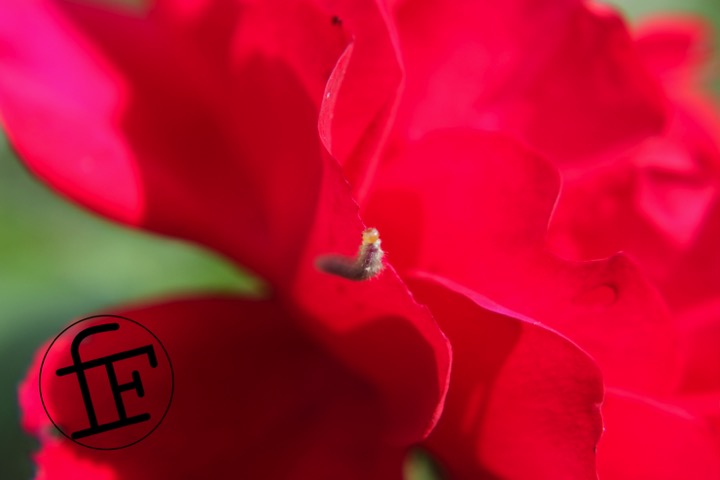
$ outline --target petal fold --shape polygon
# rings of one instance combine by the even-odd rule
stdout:
[[[599,369],[591,359],[569,340],[531,320],[501,307],[478,294],[442,278],[419,272],[411,275],[408,281],[418,299],[429,306],[452,343],[454,352],[451,385],[444,414],[425,445],[454,479],[496,478],[529,479],[545,478],[564,479],[595,479],[595,447],[602,431],[602,423],[599,410],[603,395],[603,385]]]
[[[622,255],[591,262],[566,261],[550,253],[544,244],[548,221],[558,194],[559,178],[556,170],[543,159],[501,136],[468,130],[449,130],[433,133],[413,145],[383,169],[362,215],[382,232],[387,255],[400,272],[418,269],[443,276],[482,294],[502,305],[556,329],[577,343],[597,360],[609,384],[649,391],[668,391],[677,381],[677,346],[668,311],[659,295],[630,260]]]
[[[700,419],[678,407],[621,391],[609,391],[603,407],[603,415],[606,425],[606,431],[598,447],[598,470],[600,477],[621,480],[648,478],[660,480],[673,480],[681,478],[709,480],[720,477],[720,453],[707,425]]]
[[[595,157],[600,153],[625,148],[660,130],[664,122],[664,98],[655,78],[644,68],[627,29],[620,17],[608,7],[578,0],[544,1],[521,0],[502,4],[464,0],[407,1],[398,2],[394,10],[398,28],[403,61],[407,72],[407,81],[400,109],[396,137],[399,142],[418,139],[437,128],[468,127],[513,133],[516,137],[556,161],[564,163]]]
[[[289,284],[315,211],[324,162],[317,128],[318,114],[325,84],[338,57],[347,45],[346,34],[331,23],[332,16],[321,3],[312,1],[242,3],[229,0],[196,4],[186,10],[169,8],[166,2],[145,11],[115,11],[113,7],[52,0],[12,1],[3,4],[0,34],[0,116],[12,144],[32,170],[65,195],[106,216],[153,231],[187,239],[219,251],[266,278],[273,286]]]

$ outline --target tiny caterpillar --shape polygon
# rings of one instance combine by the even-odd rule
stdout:
[[[381,243],[378,230],[374,228],[368,228],[362,232],[362,241],[356,258],[351,258],[339,255],[325,255],[318,258],[316,262],[317,268],[324,272],[342,277],[354,281],[361,281],[370,279],[380,274],[384,267],[383,262],[384,253],[381,247]]]

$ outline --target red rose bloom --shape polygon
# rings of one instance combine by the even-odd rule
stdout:
[[[674,366],[658,363],[654,370],[665,379],[660,389],[646,390],[634,385],[623,386],[623,391],[611,391],[603,409],[607,433],[600,445],[600,472],[610,478],[633,479],[716,478],[720,473],[720,257],[716,246],[720,238],[720,121],[715,102],[702,91],[702,68],[710,52],[708,28],[698,20],[678,18],[651,20],[640,27],[636,35],[637,47],[645,63],[663,85],[670,119],[663,131],[625,154],[587,171],[567,172],[565,189],[550,229],[550,239],[554,249],[563,255],[581,260],[602,257],[621,249],[637,260],[643,270],[658,288],[671,311],[673,334],[677,342],[678,356]]]
[[[129,225],[199,243],[256,272],[272,291],[263,299],[202,296],[116,310],[148,326],[164,342],[176,370],[175,400],[159,429],[137,445],[117,451],[93,451],[52,435],[36,386],[42,349],[21,390],[24,427],[41,439],[38,478],[332,478],[365,479],[402,478],[404,461],[412,448],[426,449],[452,478],[596,479],[595,447],[601,432],[602,373],[608,385],[641,393],[666,391],[677,354],[672,322],[659,294],[625,255],[589,262],[565,260],[549,252],[544,235],[560,188],[558,170],[536,152],[569,169],[615,154],[660,131],[666,113],[663,93],[616,14],[578,1],[518,2],[490,7],[471,2],[290,1],[157,1],[145,12],[124,12],[56,0],[12,0],[0,8],[0,118],[20,156],[36,174],[65,195],[96,212]],[[377,225],[388,253],[384,272],[365,282],[351,282],[316,269],[316,260],[330,253],[353,254],[365,224]],[[49,393],[45,401],[64,402],[61,389]]]

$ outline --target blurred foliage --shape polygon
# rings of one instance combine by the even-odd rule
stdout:
[[[442,470],[433,460],[431,456],[422,450],[418,449],[415,449],[408,455],[404,470],[404,477],[409,480],[442,480],[446,478],[443,474]]]
[[[715,0],[609,0],[605,2],[613,5],[632,20],[641,19],[641,18],[658,14],[677,13],[688,13],[703,16],[717,23],[720,19],[720,3]]]
[[[612,5],[622,13],[631,23],[640,22],[645,18],[651,18],[657,16],[666,16],[674,14],[689,15],[702,18],[714,27],[714,36],[713,40],[714,52],[714,59],[708,69],[710,83],[706,86],[715,94],[716,98],[720,98],[720,0],[606,0],[603,2]]]
[[[51,192],[38,182],[16,161],[4,139],[0,137],[0,445],[0,479],[29,479],[33,472],[29,456],[34,442],[20,431],[16,397],[16,389],[36,349],[71,320],[129,302],[193,292],[227,290],[256,293],[258,284],[213,254],[182,242],[154,236],[109,223],[68,203]],[[695,13],[713,21],[720,31],[720,0],[624,0],[608,2],[618,6],[633,19],[658,11]],[[428,457],[418,453],[409,458],[407,476],[416,480],[431,480],[438,477]],[[113,2],[130,2],[135,0],[103,0]]]

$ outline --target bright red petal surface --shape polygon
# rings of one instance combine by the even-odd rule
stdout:
[[[325,162],[317,130],[318,113],[326,80],[347,42],[345,33],[331,22],[333,13],[314,1],[243,3],[227,0],[173,9],[164,4],[146,13],[115,12],[106,7],[52,0],[9,1],[0,8],[0,114],[12,144],[34,172],[68,196],[102,214],[138,226],[199,242],[226,254],[262,275],[274,285],[291,281],[301,245],[317,207],[317,195]]]
[[[720,391],[720,297],[714,301],[703,303],[676,315],[676,320],[681,341],[682,379],[680,386],[680,391],[693,394],[715,391]],[[720,410],[720,401],[717,406]]]
[[[553,248],[564,256],[581,259],[596,258],[622,250],[633,256],[654,281],[673,310],[680,311],[697,303],[716,298],[720,289],[720,257],[717,246],[720,242],[720,120],[716,104],[698,86],[701,62],[705,57],[709,40],[698,22],[665,20],[644,26],[637,41],[645,61],[662,79],[672,104],[670,121],[662,135],[654,137],[614,164],[576,176],[568,176],[550,231]]]
[[[395,9],[403,61],[407,71],[407,79],[396,134],[397,141],[416,140],[438,127],[470,127],[514,133],[517,137],[555,160],[564,162],[627,146],[660,129],[664,119],[664,100],[655,80],[642,66],[626,28],[620,18],[606,7],[593,6],[578,0],[486,2],[456,0],[416,1],[398,1]]]
[[[602,410],[605,423],[605,431],[598,447],[598,477],[616,480],[635,480],[639,479],[672,480],[681,479],[714,480],[720,476],[720,451],[706,423],[680,408],[618,391],[608,391]]]
[[[634,257],[658,286],[670,306],[677,311],[714,296],[720,291],[720,258],[715,247],[720,238],[720,177],[694,163],[692,155],[680,139],[658,139],[646,144],[636,157],[574,178],[568,178],[551,226],[549,238],[553,250],[568,258],[581,259],[601,258],[621,249]]]
[[[131,223],[141,221],[144,196],[139,184],[139,174],[126,144],[120,137],[117,124],[128,92],[122,77],[92,44],[81,36],[61,13],[46,2],[11,0],[0,7],[0,118],[15,147],[39,176],[51,179],[58,189],[114,218]]]
[[[353,186],[356,198],[364,197],[380,158],[381,148],[386,141],[398,101],[402,74],[397,44],[397,36],[384,1],[355,1],[335,2],[339,15],[337,20],[353,34],[353,40],[340,59],[328,82],[319,120],[319,130],[324,144],[333,157],[344,166],[344,173]]]
[[[38,406],[38,369],[44,352],[43,348],[21,388],[24,425],[41,438],[41,449],[36,458],[41,479],[86,478],[139,479],[174,478],[219,478],[338,479],[401,479],[403,450],[388,446],[384,440],[385,420],[378,390],[343,366],[320,345],[296,327],[291,313],[272,302],[224,298],[205,298],[171,302],[118,312],[143,324],[160,339],[168,353],[175,373],[175,393],[168,414],[157,430],[136,445],[118,450],[104,451],[78,446],[63,438],[44,434],[50,427],[49,419]],[[67,394],[60,387],[43,391],[45,403],[63,402]],[[109,353],[96,351],[93,343],[83,344],[83,357],[92,359]],[[79,401],[77,415],[85,416],[84,406]],[[154,385],[146,385],[146,391],[151,391]]]
[[[240,5],[233,1],[185,4],[162,2],[144,17],[110,12],[83,4],[37,1],[30,3],[12,2],[4,9],[13,24],[37,25],[59,49],[55,56],[33,48],[38,39],[27,37],[33,28],[14,29],[2,40],[0,52],[11,61],[1,66],[8,75],[0,77],[0,109],[11,140],[28,164],[58,189],[106,215],[150,229],[203,243],[254,269],[294,305],[300,305],[307,328],[355,370],[372,379],[386,396],[386,409],[396,428],[390,433],[399,441],[418,441],[431,428],[445,394],[449,364],[449,346],[426,310],[416,305],[398,277],[389,271],[380,281],[359,285],[319,273],[313,265],[317,256],[335,251],[355,253],[364,227],[336,161],[323,154],[317,129],[318,111],[327,77],[347,42],[345,30],[332,21],[332,11],[314,2],[266,2]],[[117,152],[111,149],[92,158],[90,167],[77,166],[89,154],[87,141],[97,131],[123,146],[122,167],[135,173],[131,184],[122,176],[106,170]],[[75,58],[89,73],[78,92],[72,89],[74,77],[63,77],[64,58]],[[59,133],[53,128],[68,111],[68,102],[85,112],[77,128]],[[101,119],[93,102],[84,97],[105,93],[113,114]],[[48,98],[21,96],[26,81],[37,83]],[[131,205],[111,193],[131,186],[137,202]],[[111,209],[97,192],[104,191],[119,205]],[[52,143],[62,138],[74,146],[72,152]],[[341,3],[336,6],[350,15],[358,6]],[[13,84],[2,81],[15,75],[24,81]],[[373,25],[371,17],[356,22]],[[87,35],[94,44],[80,43]],[[77,192],[90,188],[82,199]]]
[[[80,480],[116,480],[118,477],[112,467],[81,456],[73,446],[67,442],[59,440],[49,440],[35,456],[37,470],[34,480],[51,480],[69,478]]]
[[[438,132],[415,144],[380,173],[377,186],[368,203],[364,217],[381,230],[388,257],[399,270],[419,269],[447,277],[489,297],[496,302],[555,328],[575,341],[597,359],[609,384],[649,391],[666,391],[676,382],[676,346],[668,314],[660,298],[631,262],[621,254],[607,260],[585,263],[565,261],[549,253],[543,245],[548,219],[558,193],[559,181],[556,171],[545,161],[501,137],[470,131]]]
[[[502,308],[475,293],[441,278],[420,274],[412,276],[409,282],[417,298],[429,306],[451,341],[454,353],[451,385],[443,417],[425,444],[453,479],[505,478],[520,479],[595,479],[595,446],[602,430],[599,407],[603,394],[603,387],[598,368],[588,356],[568,340],[538,324]]]
[[[716,451],[720,457],[720,390],[715,390],[694,394],[686,394],[672,398],[673,403],[679,406],[689,412],[694,416],[703,420],[705,424],[709,427],[714,437],[716,444]]]

